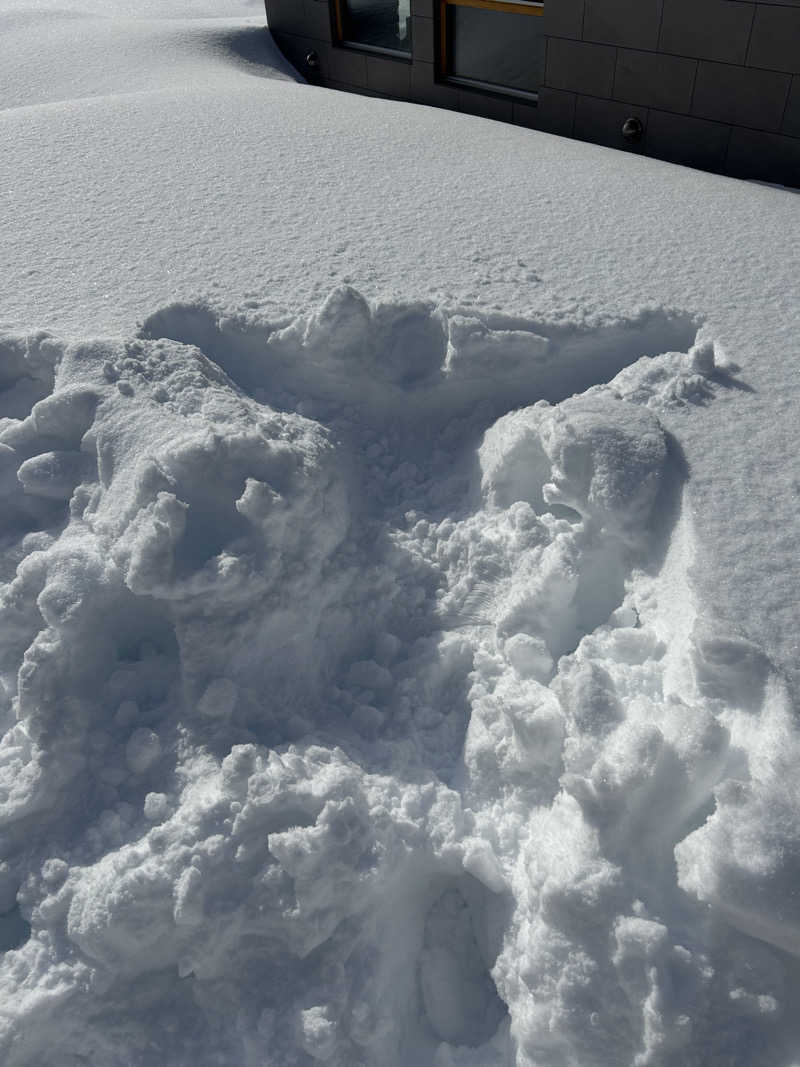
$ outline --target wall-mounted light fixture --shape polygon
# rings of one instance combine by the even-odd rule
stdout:
[[[644,126],[640,119],[635,117],[630,117],[623,122],[622,131],[622,135],[625,140],[631,143],[640,141],[644,132]]]

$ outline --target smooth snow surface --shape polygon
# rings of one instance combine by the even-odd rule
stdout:
[[[9,1067],[238,1065],[260,1067],[794,1067],[800,1060],[800,804],[798,703],[798,198],[786,194],[457,115],[317,90],[299,83],[269,41],[256,3],[47,4],[0,0],[0,194],[4,199],[0,357],[0,1061]]]

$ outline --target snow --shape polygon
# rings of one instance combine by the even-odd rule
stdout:
[[[212,1064],[454,1067],[789,1066],[800,1058],[795,1002],[800,985],[797,533],[798,198],[779,189],[734,181],[452,113],[324,91],[303,84],[275,51],[256,1],[142,3],[2,1],[0,82],[2,197],[0,379],[0,1059],[10,1066]]]

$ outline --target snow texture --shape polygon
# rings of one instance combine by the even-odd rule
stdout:
[[[318,91],[294,82],[247,4],[147,3],[133,14],[74,0],[58,9],[4,0],[1,15],[10,67],[0,119],[12,212],[2,253],[14,268],[0,348],[0,1062],[12,1067],[241,1064],[245,1067],[790,1067],[800,1059],[799,752],[796,689],[796,485],[792,470],[797,398],[790,357],[796,350],[796,197],[458,116]],[[527,164],[539,175],[532,223],[495,195],[498,173],[512,190]],[[661,207],[649,234],[630,233],[626,189]],[[436,191],[445,166],[474,179],[446,214]],[[337,219],[319,207],[333,195],[356,203]],[[64,35],[73,25],[84,64],[70,61]]]
[[[7,1064],[42,1063],[58,1030],[60,1062],[425,1063],[479,1064],[711,1062],[728,1048],[777,1042],[789,962],[760,948],[768,964],[751,974],[752,940],[800,951],[800,918],[778,911],[791,897],[799,796],[786,779],[797,746],[785,689],[757,647],[702,630],[688,574],[693,552],[680,448],[660,422],[665,411],[713,401],[720,388],[712,340],[635,358],[656,336],[691,339],[681,317],[646,315],[589,337],[534,322],[499,328],[427,305],[373,304],[345,287],[308,315],[273,329],[220,322],[208,306],[166,306],[132,340],[65,344],[44,333],[3,338],[10,415],[2,424],[6,578],[0,602],[6,731],[0,751],[7,949],[0,968],[7,1011],[0,1041]],[[709,923],[708,904],[729,927],[722,942]]]

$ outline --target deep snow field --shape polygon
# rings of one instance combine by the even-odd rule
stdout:
[[[7,1067],[513,1067],[797,1067],[800,1061],[800,670],[798,666],[800,503],[800,196],[464,116],[320,90],[300,83],[269,40],[260,1],[0,0],[0,830],[0,1062]]]

